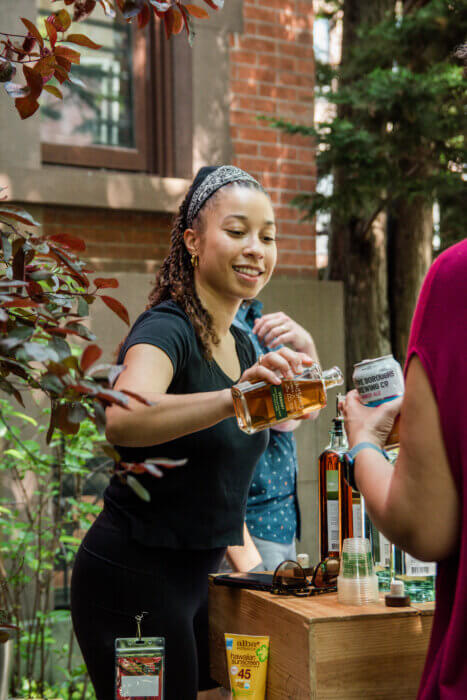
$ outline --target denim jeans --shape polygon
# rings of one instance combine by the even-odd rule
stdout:
[[[262,559],[262,565],[255,567],[254,571],[259,570],[269,570],[274,571],[278,564],[287,559],[296,560],[296,549],[295,540],[291,543],[282,543],[261,539],[252,535],[252,539],[257,548]],[[219,573],[228,573],[232,572],[232,568],[226,556],[225,555],[219,568]]]
[[[296,545],[294,540],[290,543],[286,543],[276,542],[259,538],[252,535],[252,539],[258,550],[262,558],[263,563],[266,570],[274,571],[278,564],[287,559],[296,560]]]

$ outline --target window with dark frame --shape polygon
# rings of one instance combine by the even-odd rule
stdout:
[[[153,173],[168,177],[175,176],[183,177],[191,175],[191,153],[177,154],[175,114],[178,108],[183,109],[185,127],[191,124],[191,51],[187,42],[179,37],[168,40],[164,37],[162,24],[154,17],[144,31],[131,24],[110,18],[97,11],[84,22],[70,28],[70,32],[84,33],[103,48],[95,51],[82,47],[73,47],[81,52],[81,65],[74,65],[71,74],[74,82],[59,86],[64,96],[63,102],[45,93],[41,113],[42,161],[46,163]],[[50,14],[49,0],[39,0],[39,17],[44,18]],[[183,140],[186,145],[186,132]]]

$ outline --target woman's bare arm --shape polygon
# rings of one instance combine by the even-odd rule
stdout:
[[[244,545],[232,546],[227,547],[226,554],[228,560],[233,570],[237,572],[247,572],[261,564],[262,560],[257,548],[256,547],[248,530],[246,523],[244,523],[243,535],[244,537]]]
[[[149,407],[133,399],[129,401],[130,411],[112,404],[106,411],[106,437],[111,443],[129,447],[141,447],[163,443],[193,432],[207,428],[234,414],[230,389],[193,394],[179,395],[165,393],[173,377],[173,366],[168,356],[157,347],[146,344],[138,344],[131,347],[126,354],[125,359],[126,368],[120,375],[115,385],[116,390],[126,389],[139,394],[155,404]]]
[[[113,444],[130,447],[142,447],[160,444],[212,426],[225,419],[234,416],[233,402],[230,389],[192,394],[165,394],[173,376],[173,365],[166,353],[152,345],[142,343],[133,346],[127,351],[124,362],[127,367],[119,376],[114,388],[117,390],[126,389],[138,394],[151,401],[155,405],[147,406],[133,399],[129,399],[129,411],[114,404],[106,409],[106,437]],[[257,363],[243,373],[241,381],[263,380],[276,384],[281,382],[277,372],[282,372],[284,376],[292,377],[298,366],[302,364],[309,365],[313,361],[305,355],[285,348],[268,354],[261,365]]]
[[[410,362],[400,420],[400,453],[394,468],[373,450],[367,448],[357,455],[355,471],[356,481],[364,497],[369,514],[374,523],[392,542],[420,560],[442,560],[455,552],[459,536],[460,504],[445,449],[437,405],[427,375],[418,357],[414,356]],[[363,406],[353,392],[347,399],[345,408],[346,426],[351,446],[363,441],[375,442],[382,445],[387,433],[387,418],[391,413],[389,402],[371,410]]]

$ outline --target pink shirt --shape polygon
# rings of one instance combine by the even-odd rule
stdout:
[[[407,356],[407,364],[414,353],[418,356],[428,376],[438,407],[444,441],[452,474],[459,496],[461,511],[461,534],[458,552],[453,556],[438,563],[436,594],[436,608],[430,644],[417,700],[466,700],[467,696],[467,239],[447,250],[438,257],[428,272],[419,297],[412,325]]]

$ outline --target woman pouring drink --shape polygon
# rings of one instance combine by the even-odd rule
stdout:
[[[247,493],[256,462],[268,443],[268,430],[247,436],[237,425],[231,395],[232,384],[247,380],[263,380],[276,385],[313,363],[309,356],[284,348],[264,356],[260,364],[245,332],[231,324],[243,299],[253,299],[270,279],[276,262],[276,230],[271,202],[261,185],[243,170],[230,166],[201,168],[182,203],[172,231],[170,251],[159,272],[146,311],[140,315],[120,348],[119,363],[126,365],[114,388],[131,390],[153,402],[149,407],[131,399],[129,411],[114,405],[107,409],[107,438],[115,445],[123,461],[142,461],[152,457],[187,458],[187,465],[166,472],[161,480],[146,474],[135,476],[152,496],[147,504],[114,476],[104,494],[104,509],[86,535],[77,556],[72,578],[72,613],[74,627],[98,700],[110,700],[114,692],[114,638],[135,636],[134,615],[145,611],[143,635],[166,637],[166,700],[195,700],[198,691],[215,687],[209,676],[207,595],[209,574],[216,571],[227,546],[242,544]]]

